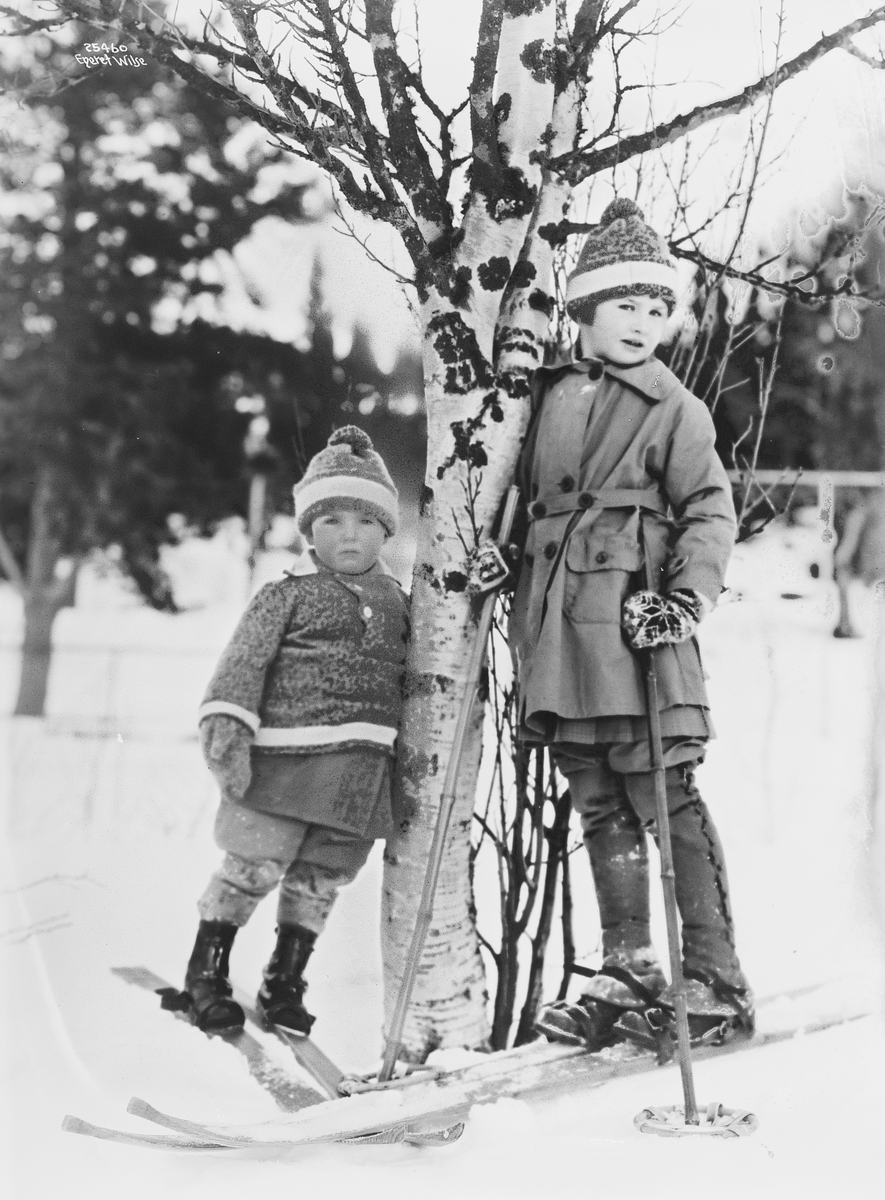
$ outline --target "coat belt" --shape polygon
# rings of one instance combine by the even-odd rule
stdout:
[[[599,488],[582,490],[575,493],[550,493],[534,500],[528,507],[529,520],[536,520],[594,508],[599,509],[634,508],[647,510],[666,515],[667,505],[658,490],[652,489]]]

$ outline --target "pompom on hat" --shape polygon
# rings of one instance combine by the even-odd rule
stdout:
[[[630,199],[618,198],[611,202],[602,213],[600,224],[589,233],[581,250],[576,268],[569,277],[566,294],[566,308],[570,316],[578,321],[591,322],[596,306],[603,301],[631,295],[643,295],[664,301],[672,313],[676,303],[677,271],[662,239],[645,221],[643,211]]]
[[[302,479],[294,486],[295,513],[299,531],[308,538],[314,520],[338,506],[344,504],[366,512],[377,518],[392,537],[398,528],[398,492],[382,459],[375,450],[369,435],[356,426],[348,425],[333,432],[328,440],[327,446],[312,458]]]

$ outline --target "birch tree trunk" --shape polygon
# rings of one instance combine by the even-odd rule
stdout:
[[[561,219],[568,190],[539,171],[532,154],[545,141],[564,148],[577,129],[580,87],[575,81],[558,92],[553,58],[566,37],[553,2],[521,6],[535,12],[502,18],[497,49],[497,110],[508,113],[499,123],[494,146],[475,140],[479,161],[489,165],[488,187],[478,190],[465,216],[463,244],[454,275],[471,288],[465,303],[433,292],[425,308],[425,377],[429,449],[412,596],[413,625],[396,786],[402,817],[399,834],[388,846],[384,878],[382,940],[388,1020],[400,985],[436,820],[475,631],[475,607],[467,585],[467,550],[489,534],[503,495],[512,478],[528,417],[529,374],[541,361],[550,308],[547,291],[552,269],[552,246],[533,233],[546,218]],[[433,914],[403,1038],[404,1054],[419,1059],[438,1046],[486,1046],[490,1031],[484,971],[476,934],[469,867],[470,835],[480,754],[481,711],[477,712],[462,769]]]

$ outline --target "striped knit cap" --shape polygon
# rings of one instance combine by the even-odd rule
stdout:
[[[394,535],[398,526],[398,492],[380,456],[374,449],[370,436],[356,426],[348,425],[333,432],[328,440],[327,446],[312,458],[301,481],[294,486],[295,512],[299,531],[308,538],[314,520],[342,503],[369,513],[380,521],[390,537]]]
[[[624,197],[611,202],[603,212],[600,223],[587,237],[573,273],[569,276],[566,294],[566,310],[573,319],[591,323],[596,306],[603,301],[630,295],[643,295],[663,300],[672,313],[676,300],[677,272],[661,238],[644,220],[644,214],[634,202]]]

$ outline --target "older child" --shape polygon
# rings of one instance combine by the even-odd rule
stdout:
[[[231,996],[227,964],[235,935],[264,896],[279,884],[277,942],[257,998],[265,1022],[308,1033],[314,1020],[303,1005],[304,969],[340,887],[352,881],[365,862],[375,840],[391,833],[390,765],[400,717],[402,679],[408,633],[408,599],[378,558],[382,544],[397,530],[398,492],[366,433],[350,425],[333,433],[326,448],[315,456],[294,492],[298,527],[313,547],[307,564],[264,586],[250,603],[219,662],[199,714],[204,755],[222,790],[214,837],[226,856],[199,902],[200,925],[184,982],[193,1022],[206,1032],[228,1032],[243,1026],[244,1012]]]
[[[549,1036],[602,1045],[625,1010],[673,1009],[649,930],[649,887],[646,831],[655,834],[655,807],[641,665],[634,649],[656,647],[667,790],[691,1029],[709,1037],[753,1026],[752,996],[738,962],[722,847],[693,779],[713,731],[694,629],[719,597],[736,527],[728,479],[714,449],[714,427],[708,411],[653,354],[675,303],[676,274],[660,239],[631,200],[615,200],[588,237],[567,289],[567,310],[580,326],[581,359],[538,371],[536,416],[522,459],[530,527],[515,602],[511,635],[519,679],[521,732],[526,741],[546,745],[569,786],[591,862],[603,933],[603,965],[576,1004],[561,1002],[542,1008],[538,1027]]]

